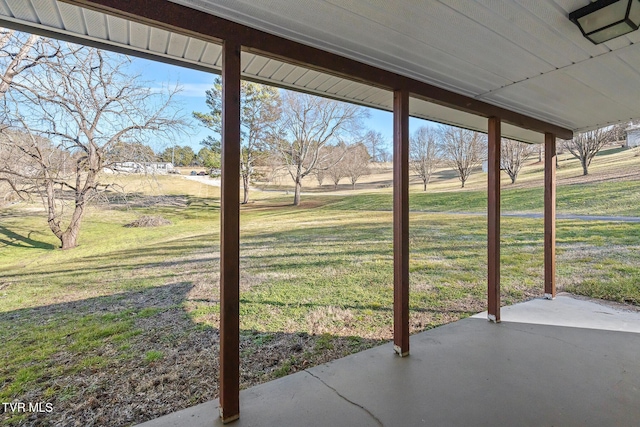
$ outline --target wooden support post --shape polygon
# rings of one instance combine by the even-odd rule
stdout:
[[[240,45],[236,42],[227,40],[223,43],[222,56],[222,148],[220,253],[220,373],[219,390],[220,416],[224,424],[239,419],[239,255],[240,157]]]
[[[500,322],[500,169],[501,123],[499,118],[491,117],[488,123],[488,319],[496,323]]]
[[[545,205],[544,212],[544,272],[545,276],[544,289],[544,297],[547,299],[554,299],[556,295],[556,261],[555,256],[556,234],[556,162],[557,158],[556,149],[556,135],[549,133],[545,133],[545,192],[544,201]]]
[[[409,355],[409,135],[409,93],[405,90],[394,90],[393,143],[394,150],[393,165],[394,170],[393,181],[394,189],[393,193],[394,251],[394,351],[402,357]]]

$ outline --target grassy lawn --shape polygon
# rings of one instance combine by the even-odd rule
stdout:
[[[575,184],[557,187],[557,210],[559,214],[595,215],[640,216],[640,180],[636,181],[610,182],[591,184]],[[487,212],[487,190],[470,190],[454,192],[423,192],[415,190],[410,193],[410,209],[414,211],[435,212],[463,212],[476,213]],[[348,210],[392,211],[392,193],[388,191],[371,193],[359,192],[350,196],[317,195],[307,196],[306,199],[319,201],[329,209]],[[544,206],[544,188],[518,188],[512,189],[507,186],[501,189],[501,208],[504,213],[542,213]],[[282,197],[278,199],[284,203],[291,198]]]
[[[217,394],[219,301],[219,188],[174,177],[163,177],[151,183],[121,177],[121,184],[133,193],[127,205],[117,201],[90,209],[76,250],[59,252],[37,205],[19,205],[0,211],[0,401],[52,402],[54,414],[0,414],[1,425],[47,425],[72,421],[82,425],[128,425],[214,398]],[[290,198],[277,193],[253,193],[255,202],[241,208],[241,327],[242,387],[247,387],[385,342],[392,337],[392,235],[391,192],[387,191],[344,195],[304,195],[302,207],[290,207]],[[411,193],[410,328],[415,333],[485,310],[486,220],[481,216],[447,214],[451,212],[484,212],[487,197],[480,190],[458,192]],[[637,224],[562,220],[558,222],[558,283],[561,290],[640,305],[640,228]],[[505,305],[543,295],[543,225],[540,219],[505,217],[502,223],[502,300]],[[627,181],[567,185],[559,188],[558,212],[638,216],[639,182]],[[504,189],[502,203],[504,211],[541,212],[543,191],[533,188]],[[161,215],[173,224],[156,228],[123,228],[142,214]]]

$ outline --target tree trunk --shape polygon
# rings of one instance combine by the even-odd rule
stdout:
[[[427,190],[427,181],[425,178],[423,181],[423,191],[426,192]]]
[[[61,234],[60,239],[62,244],[61,249],[65,250],[74,248],[77,246],[77,242],[81,225],[84,214],[85,200],[85,192],[77,196],[76,205],[69,224],[66,230]]]
[[[515,175],[510,175],[511,180],[511,184],[514,184],[516,181],[517,175],[513,174]]]
[[[76,192],[75,203],[75,207],[68,226],[65,231],[62,231],[59,215],[56,212],[56,198],[53,185],[53,180],[45,173],[46,181],[46,195],[48,211],[48,223],[49,227],[53,233],[61,242],[61,249],[65,250],[76,248],[79,233],[84,214],[84,210],[87,197],[87,192]],[[95,173],[90,173],[87,179],[87,184],[92,184],[95,177]],[[79,188],[79,179],[78,174],[76,184]]]
[[[586,160],[585,160],[581,161],[581,162],[583,170],[583,176],[589,175],[588,174],[588,166],[586,162]]]
[[[48,180],[46,183],[47,216],[47,221],[50,229],[56,237],[62,241],[63,232],[62,232],[59,221],[56,214],[55,205],[55,195],[52,181]]]
[[[247,204],[249,200],[249,179],[248,175],[244,174],[243,175],[243,183],[244,193],[243,200],[242,204]]]
[[[462,182],[461,187],[461,188],[465,188],[465,181],[467,180],[461,180],[461,184]]]
[[[294,200],[293,204],[294,206],[298,206],[300,203],[301,183],[300,181],[296,181],[295,185]]]
[[[63,233],[61,239],[60,237],[61,243],[61,250],[74,249],[77,245],[77,241],[79,229],[79,224],[72,229],[71,224],[68,229]]]

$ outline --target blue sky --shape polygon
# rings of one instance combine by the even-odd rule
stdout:
[[[159,88],[178,84],[182,89],[177,99],[186,116],[190,119],[193,111],[205,112],[209,110],[205,102],[205,91],[212,86],[215,75],[194,70],[132,57],[131,71],[139,75],[153,87]],[[388,144],[389,151],[391,151],[392,131],[392,113],[373,109],[369,109],[370,116],[365,123],[366,128],[382,133]],[[189,134],[180,136],[181,141],[174,141],[178,145],[189,145],[197,152],[201,147],[200,142],[212,132],[197,123],[192,119],[192,129]],[[152,147],[155,151],[160,151],[169,146],[173,145],[173,141],[157,141]],[[422,125],[429,125],[427,121],[416,119],[410,119],[410,126],[411,131]]]

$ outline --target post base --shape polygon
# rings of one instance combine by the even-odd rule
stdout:
[[[239,419],[239,413],[225,418],[224,414],[223,416],[223,411],[221,406],[219,409],[219,413],[221,420],[223,424],[227,424],[237,420]]]
[[[555,296],[554,295],[549,293],[545,293],[544,295],[544,299],[550,300],[554,300],[555,298]]]
[[[497,316],[489,314],[487,316],[488,321],[495,323],[500,323],[500,320],[495,317]]]
[[[401,357],[405,357],[409,356],[409,351],[407,351],[403,353],[401,348],[399,347],[401,346],[394,345],[394,349],[395,353]]]

